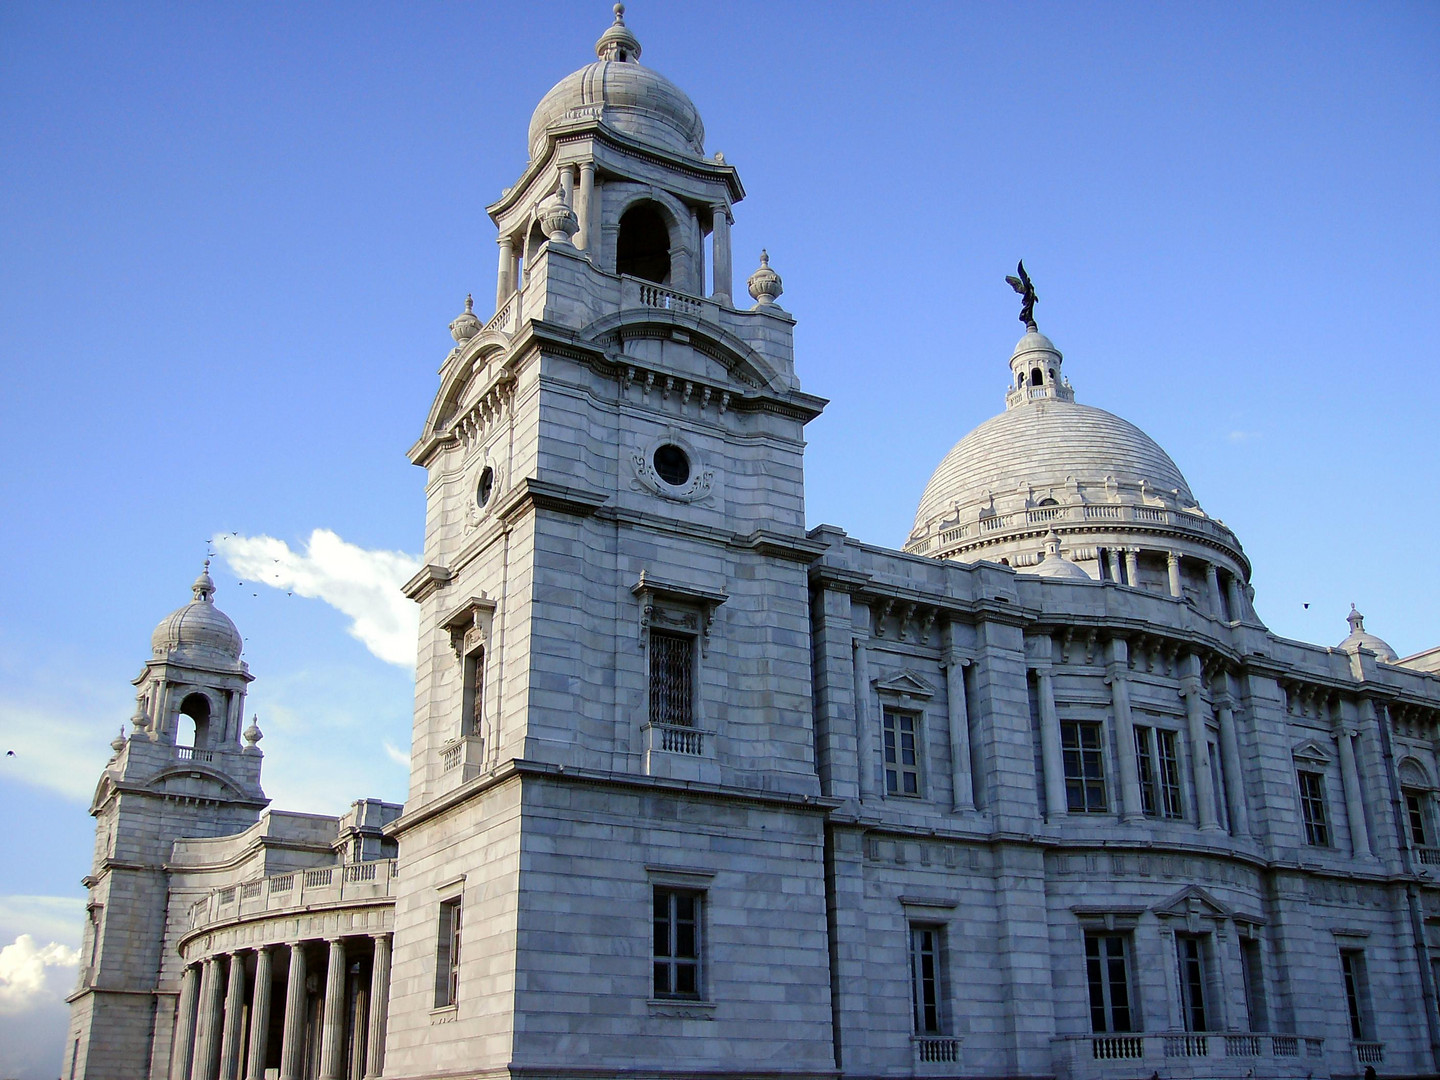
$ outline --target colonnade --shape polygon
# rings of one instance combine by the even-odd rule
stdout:
[[[1238,618],[1243,609],[1240,581],[1227,571],[1222,582],[1219,564],[1203,560],[1194,560],[1201,562],[1206,582],[1206,596],[1211,612],[1215,617],[1228,620]],[[1139,559],[1143,549],[1138,547],[1105,547],[1103,551],[1104,569],[1112,582],[1138,586],[1140,578]],[[1178,599],[1184,596],[1183,577],[1181,567],[1182,559],[1191,558],[1173,550],[1155,549],[1153,553],[1166,559],[1168,594]]]
[[[272,1018],[278,1008],[282,1020],[278,1060],[280,1080],[366,1080],[383,1074],[392,936],[381,934],[293,942],[218,953],[186,967],[182,976],[169,1080],[263,1080],[275,1054],[272,1037]],[[278,957],[288,966],[282,1002],[273,1001]],[[323,968],[311,972],[306,950],[325,948]],[[362,978],[366,958],[369,962],[369,980]]]

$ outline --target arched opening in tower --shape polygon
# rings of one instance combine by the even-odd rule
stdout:
[[[181,704],[176,733],[176,745],[193,747],[197,749],[205,748],[208,744],[210,713],[209,700],[203,694],[193,693],[184,698]]]
[[[1032,386],[1038,387],[1044,385],[1044,376],[1041,368],[1037,367],[1032,369],[1030,379]]]
[[[621,216],[617,246],[616,272],[664,284],[669,278],[671,267],[669,233],[663,218],[655,204],[646,202],[631,207]]]

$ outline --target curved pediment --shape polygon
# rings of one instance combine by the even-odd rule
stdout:
[[[749,344],[716,324],[680,310],[646,307],[625,309],[599,318],[585,327],[578,336],[612,354],[626,339],[644,338],[675,339],[678,330],[683,340],[701,354],[717,362],[742,392],[759,390],[787,396],[792,388],[786,374]]]
[[[494,357],[504,352],[510,338],[501,332],[493,330],[478,335],[457,352],[442,370],[442,380],[425,423],[424,440],[443,434],[461,411],[465,401],[465,391],[471,386],[476,374],[484,371]]]
[[[145,791],[170,795],[197,795],[202,794],[194,789],[207,783],[220,789],[215,797],[248,799],[253,797],[222,772],[198,762],[188,762],[182,766],[167,767],[146,780],[140,787]],[[172,780],[184,780],[185,784],[171,784]]]

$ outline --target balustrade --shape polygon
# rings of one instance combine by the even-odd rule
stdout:
[[[702,307],[701,300],[649,283],[640,283],[640,301],[643,306],[675,311],[687,314],[699,314]]]
[[[347,899],[367,899],[393,896],[392,882],[399,877],[395,859],[382,859],[350,864],[339,867],[325,867],[282,874],[233,886],[218,888],[192,905],[190,911],[190,924],[192,928],[245,915],[289,908],[314,903],[340,902]]]
[[[198,749],[194,747],[176,745],[175,750],[176,759],[182,761],[213,762],[214,750]]]
[[[654,724],[651,728],[658,733],[658,749],[665,752],[698,756],[704,756],[704,732],[694,728],[671,725]]]
[[[1415,848],[1420,864],[1430,866],[1440,866],[1440,848],[1424,846]]]
[[[1371,1065],[1383,1063],[1384,1058],[1384,1044],[1376,1042],[1364,1042],[1358,1041],[1353,1043],[1356,1059],[1362,1065]]]
[[[1104,1034],[1058,1037],[1053,1040],[1058,1068],[1075,1080],[1105,1080],[1112,1077],[1159,1073],[1193,1077],[1213,1075],[1239,1076],[1245,1073],[1299,1079],[1313,1066],[1301,1059],[1302,1042],[1308,1059],[1323,1056],[1324,1039],[1300,1036],[1244,1032],[1215,1033],[1166,1032],[1151,1034]],[[1371,1063],[1371,1055],[1384,1052],[1379,1043],[1355,1043],[1357,1060],[1362,1064]],[[1227,1060],[1235,1062],[1229,1067],[1220,1064]]]
[[[912,1036],[912,1043],[916,1061],[921,1064],[958,1064],[960,1060],[960,1053],[962,1042],[961,1038],[941,1036]]]

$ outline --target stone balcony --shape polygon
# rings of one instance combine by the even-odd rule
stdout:
[[[1115,1080],[1158,1073],[1169,1080],[1208,1080],[1212,1078],[1259,1076],[1281,1080],[1300,1080],[1320,1070],[1324,1055],[1324,1039],[1286,1034],[1168,1032],[1103,1035],[1063,1036],[1052,1039],[1053,1064],[1061,1080]]]
[[[397,859],[382,859],[294,871],[212,890],[209,895],[195,902],[190,909],[189,925],[192,931],[232,923],[240,919],[308,909],[319,906],[341,906],[348,902],[373,901],[379,899],[393,899],[395,883],[398,878]]]

